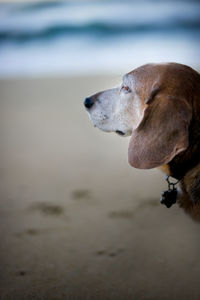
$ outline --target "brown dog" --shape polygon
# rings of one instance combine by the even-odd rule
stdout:
[[[88,98],[86,98],[84,104],[94,125],[104,131],[115,132],[121,135],[126,136],[131,135],[128,153],[128,159],[131,166],[142,169],[147,169],[159,167],[169,175],[180,180],[180,190],[178,194],[178,202],[191,216],[200,221],[200,74],[191,68],[187,66],[175,63],[168,63],[164,64],[148,64],[140,67],[125,75],[121,86],[98,93]]]

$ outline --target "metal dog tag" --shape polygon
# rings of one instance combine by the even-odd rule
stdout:
[[[174,204],[176,203],[177,191],[175,187],[174,189],[165,191],[162,194],[162,196],[160,200],[161,204],[167,205],[165,206],[168,208],[169,208]]]
[[[177,194],[177,190],[175,186],[179,181],[178,181],[175,183],[171,183],[169,180],[169,176],[168,176],[165,178],[168,183],[168,189],[167,191],[163,191],[162,196],[160,199],[161,204],[167,205],[165,206],[168,208],[169,208],[174,204],[176,203]],[[172,189],[171,187],[172,185]]]

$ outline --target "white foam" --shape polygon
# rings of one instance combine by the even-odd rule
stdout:
[[[174,36],[173,39],[170,35],[162,36],[155,35],[132,37],[128,35],[122,38],[116,38],[111,41],[107,40],[95,42],[91,39],[79,38],[81,39],[72,38],[67,40],[58,40],[50,46],[46,43],[41,45],[36,43],[32,45],[14,47],[15,49],[8,45],[0,50],[0,77],[27,76],[51,74],[62,74],[73,75],[99,73],[113,73],[126,72],[130,70],[134,67],[149,62],[153,62],[172,61],[187,64],[196,67],[200,59],[199,48],[200,50],[200,40],[183,35],[178,37]]]

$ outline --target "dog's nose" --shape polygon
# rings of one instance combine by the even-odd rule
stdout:
[[[85,99],[84,103],[85,107],[89,109],[93,106],[94,102],[91,97],[89,97]]]

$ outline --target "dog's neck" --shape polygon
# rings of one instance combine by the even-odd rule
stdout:
[[[187,150],[180,154],[175,157],[172,161],[167,164],[163,170],[169,175],[179,180],[180,180],[179,187],[180,185],[180,190],[178,196],[177,202],[179,205],[181,207],[195,219],[200,222],[200,132],[199,127],[200,129],[200,124],[191,124],[191,131],[190,129],[191,134],[189,137],[189,146]]]
[[[169,170],[169,172],[171,176],[179,180],[182,180],[186,175],[186,174],[192,170],[200,164],[200,149],[199,151],[195,151],[191,157],[191,155],[190,153],[186,153],[182,155],[179,155],[175,158],[168,164],[170,172]]]
[[[176,156],[172,161],[168,163],[168,166],[170,171],[170,175],[175,178],[181,180],[189,171],[193,169],[200,164],[200,129],[199,131],[200,126],[200,120],[198,120],[199,123],[195,122],[195,123],[192,122],[190,127],[189,146],[186,151],[183,152]]]
[[[180,182],[180,188],[181,188],[177,202],[181,208],[182,207],[187,213],[189,213],[192,218],[200,222],[200,162],[198,165],[188,171],[182,180]]]
[[[191,131],[190,129],[191,134],[189,137],[189,146],[187,150],[182,153],[178,155],[168,164],[170,172],[170,175],[180,180],[180,186],[181,190],[178,197],[177,202],[179,205],[181,207],[195,219],[200,222],[200,129],[199,131],[200,125],[198,124],[191,124]]]

